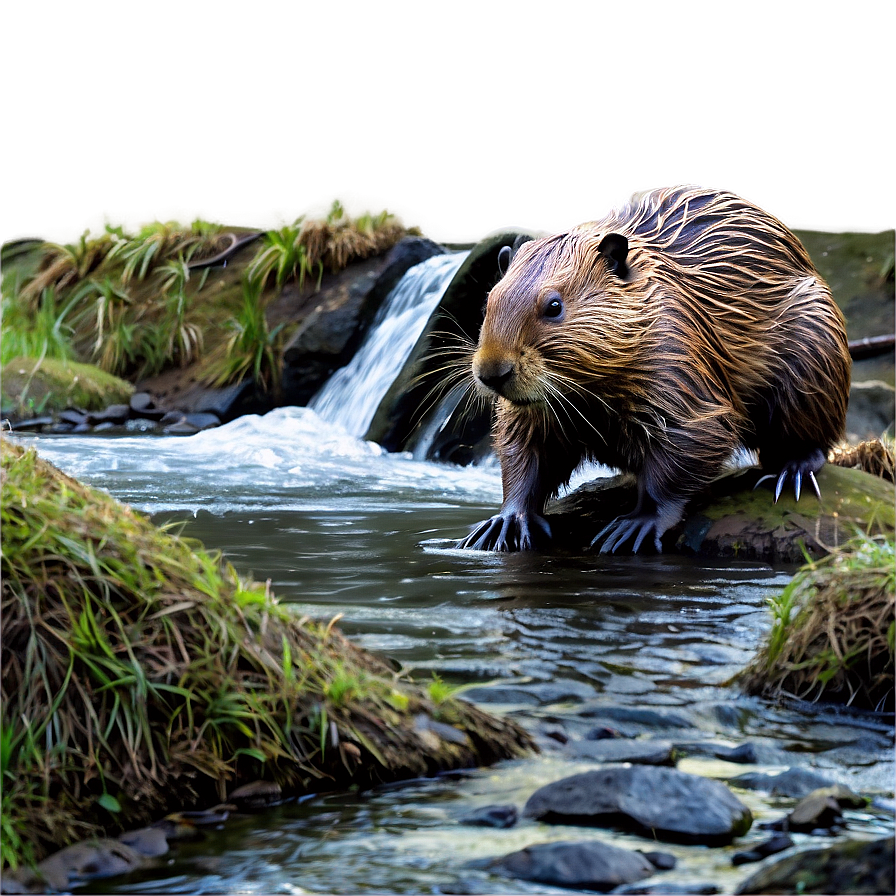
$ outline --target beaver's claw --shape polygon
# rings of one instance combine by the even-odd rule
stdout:
[[[602,529],[591,542],[591,546],[596,545],[603,537],[608,536],[600,549],[600,553],[612,553],[633,535],[637,533],[632,550],[636,554],[646,536],[652,531],[654,532],[654,543],[658,552],[662,552],[661,532],[658,528],[656,515],[628,517],[617,518]]]
[[[467,537],[457,543],[456,548],[506,552],[534,550],[543,543],[551,540],[551,530],[547,520],[538,514],[521,512],[515,513],[498,514],[478,524]]]
[[[785,464],[776,478],[774,494],[776,504],[779,499],[787,479],[792,477],[795,495],[795,499],[799,501],[804,477],[808,479],[818,499],[822,497],[819,485],[815,474],[824,464],[823,456],[818,451],[817,456],[814,455],[807,459],[791,461]],[[759,479],[754,486],[754,490],[764,481],[775,478],[775,474],[766,474]]]

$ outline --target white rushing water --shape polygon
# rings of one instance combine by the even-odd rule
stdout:
[[[309,404],[325,421],[339,424],[351,434],[360,437],[365,434],[383,397],[400,371],[431,315],[468,253],[461,253],[435,256],[409,269],[383,303],[364,341],[348,365],[335,372]]]
[[[40,455],[77,479],[110,489],[119,498],[149,513],[172,509],[203,510],[219,513],[256,508],[300,508],[335,500],[452,503],[500,503],[501,487],[497,467],[463,468],[415,461],[406,454],[390,454],[377,444],[356,438],[339,425],[326,422],[308,407],[284,407],[262,416],[247,415],[220,427],[190,436],[145,436],[106,438],[91,436],[14,436],[23,444],[35,444]]]

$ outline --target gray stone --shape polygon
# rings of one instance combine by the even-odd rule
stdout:
[[[272,781],[257,780],[238,787],[230,793],[228,799],[239,807],[245,809],[258,809],[276,805],[283,801],[282,787],[277,783]]]
[[[670,742],[661,740],[610,739],[577,741],[572,744],[570,751],[576,758],[584,758],[603,763],[632,763],[656,765],[674,765],[673,747]]]
[[[107,839],[92,839],[69,846],[53,854],[38,864],[37,871],[40,876],[55,889],[68,889],[71,882],[111,876],[135,870],[144,864],[144,857],[135,849],[117,840]]]
[[[732,864],[736,866],[759,861],[769,856],[785,850],[793,846],[794,842],[788,834],[778,834],[756,845],[751,850],[735,853],[732,857]]]
[[[606,767],[574,775],[540,788],[527,801],[523,814],[549,822],[633,828],[659,840],[713,844],[725,844],[749,830],[753,819],[750,811],[722,782],[658,766]]]
[[[109,423],[117,425],[123,424],[130,417],[130,409],[129,405],[123,404],[113,404],[100,411],[87,413],[87,422],[94,424]]]
[[[189,413],[184,417],[184,421],[195,427],[199,430],[204,430],[220,426],[221,422],[220,418],[216,414],[210,413],[197,413]]]
[[[656,872],[654,866],[640,853],[593,840],[583,841],[565,841],[533,845],[491,861],[485,867],[492,872],[519,879],[550,885],[607,892],[618,886],[647,878]]]
[[[517,807],[509,803],[508,805],[491,805],[482,807],[464,816],[459,820],[461,824],[497,828],[509,828],[516,824],[518,817]]]
[[[873,841],[844,841],[825,848],[798,851],[764,864],[738,887],[736,894],[800,893],[805,894],[893,894],[896,890],[894,837]]]
[[[168,842],[164,831],[158,827],[146,827],[123,833],[117,839],[143,855],[149,857],[156,857],[166,854],[169,850]]]
[[[831,786],[834,782],[820,773],[797,767],[793,767],[775,775],[756,772],[747,773],[727,780],[729,784],[743,789],[767,791],[772,795],[801,798],[821,787]]]

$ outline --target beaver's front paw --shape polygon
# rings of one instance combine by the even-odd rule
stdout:
[[[534,550],[550,541],[551,537],[550,524],[541,516],[532,512],[510,512],[496,515],[478,524],[467,537],[457,543],[457,548],[507,552]]]
[[[600,550],[601,553],[613,553],[632,536],[636,534],[632,552],[637,553],[646,536],[654,531],[654,544],[658,552],[662,551],[661,537],[662,533],[657,524],[657,519],[655,515],[641,515],[634,517],[624,517],[618,518],[602,529],[591,542],[592,547],[605,538]]]

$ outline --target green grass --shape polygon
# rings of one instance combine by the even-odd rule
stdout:
[[[336,271],[369,255],[387,250],[409,232],[388,212],[351,219],[337,202],[324,220],[296,219],[292,224],[268,232],[253,258],[235,258],[226,273],[191,275],[190,260],[213,256],[230,242],[221,225],[198,220],[186,227],[176,222],[150,223],[133,235],[109,224],[102,235],[93,238],[86,231],[76,243],[62,245],[46,243],[39,252],[9,253],[3,280],[3,360],[19,356],[65,358],[97,364],[104,370],[135,381],[170,369],[211,360],[211,372],[204,368],[198,375],[231,384],[251,374],[263,376],[260,388],[276,388],[275,336],[256,318],[281,288],[293,282],[299,289],[318,290],[325,270]],[[245,277],[257,288],[251,304],[237,287]],[[235,353],[227,364],[220,359],[230,351]]]
[[[211,806],[225,798],[229,786],[258,778],[275,781],[288,793],[376,782],[515,755],[531,743],[521,730],[452,699],[436,706],[425,689],[397,676],[385,663],[356,648],[330,624],[298,618],[262,585],[241,579],[233,568],[194,542],[159,528],[105,494],[82,485],[9,440],[2,438],[2,592],[3,636],[0,733],[3,788],[3,862],[9,866],[38,859],[52,849],[97,832],[140,826],[176,809]],[[420,713],[438,717],[468,732],[472,747],[445,741],[437,748],[420,737],[415,722]]]

